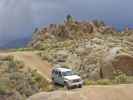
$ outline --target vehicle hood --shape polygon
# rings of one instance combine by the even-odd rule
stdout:
[[[80,79],[80,76],[76,75],[72,75],[70,76],[64,76],[65,79],[69,80]]]

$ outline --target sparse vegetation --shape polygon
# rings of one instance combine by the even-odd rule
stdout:
[[[133,83],[133,77],[132,76],[128,76],[124,73],[119,70],[118,70],[114,73],[114,77],[113,82],[116,84],[126,84]]]
[[[5,94],[11,91],[11,86],[10,85],[12,84],[10,84],[8,79],[0,79],[0,94]]]
[[[96,81],[92,80],[85,80],[84,83],[84,85],[96,85]]]
[[[38,74],[36,70],[26,69],[24,68],[24,64],[20,62],[16,61],[15,62],[13,58],[11,58],[7,57],[6,60],[3,61],[0,66],[0,95],[4,95],[13,91],[15,91],[21,95],[21,96],[25,98],[26,97],[28,97],[38,92],[43,91],[52,91],[53,89],[53,88],[52,84],[47,82],[42,76]]]
[[[71,22],[69,23],[74,22],[74,19],[72,15],[68,14],[66,18],[67,22]]]
[[[102,80],[98,80],[97,83],[99,85],[111,85],[112,83],[112,81],[108,79],[100,79]]]
[[[95,81],[97,80],[93,81],[95,80],[86,80],[84,84],[87,85],[109,85],[113,84],[112,80],[106,79],[101,79],[99,80]]]
[[[128,84],[133,83],[133,76],[128,76],[124,73],[118,70],[118,72],[117,70],[114,74],[114,77],[111,79],[107,79],[93,80],[85,80],[85,85],[105,85],[118,84]]]

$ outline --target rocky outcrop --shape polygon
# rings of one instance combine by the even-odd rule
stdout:
[[[48,92],[50,93],[45,92],[39,93],[34,95],[27,99],[28,100],[133,100],[132,91],[133,91],[133,87],[130,83],[130,85],[118,85],[110,86],[112,85],[108,86],[92,86],[86,87],[86,86],[81,89],[72,90],[71,92],[71,90],[67,91],[59,90],[61,91]]]
[[[78,21],[68,22],[64,22],[64,24],[58,24],[60,25],[55,24],[51,24],[47,27],[39,29],[36,29],[33,35],[32,41],[27,45],[31,47],[38,48],[41,44],[42,42],[47,40],[48,39],[58,40],[58,41],[60,40],[73,39],[71,40],[75,39],[88,38],[92,36],[89,34],[93,34],[98,32],[103,33],[114,33],[117,31],[113,28],[105,25],[105,23],[104,25],[102,21],[97,21],[97,20],[95,21],[89,21],[91,22],[84,21],[80,22]]]
[[[128,75],[133,76],[133,56],[131,56],[126,54],[123,54],[116,56],[113,62],[112,63],[115,69],[117,70],[121,70],[122,72],[127,74]]]

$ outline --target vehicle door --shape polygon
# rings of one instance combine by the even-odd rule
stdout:
[[[53,78],[56,83],[58,83],[58,71],[56,69],[53,74],[53,77],[55,78]]]
[[[62,85],[64,85],[64,79],[62,74],[59,70],[58,75],[58,83]]]

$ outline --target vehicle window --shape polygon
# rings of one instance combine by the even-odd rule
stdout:
[[[60,78],[62,76],[61,72],[59,72],[58,75]]]
[[[70,71],[67,71],[62,73],[64,77],[65,76],[69,76],[74,75],[74,72]]]

